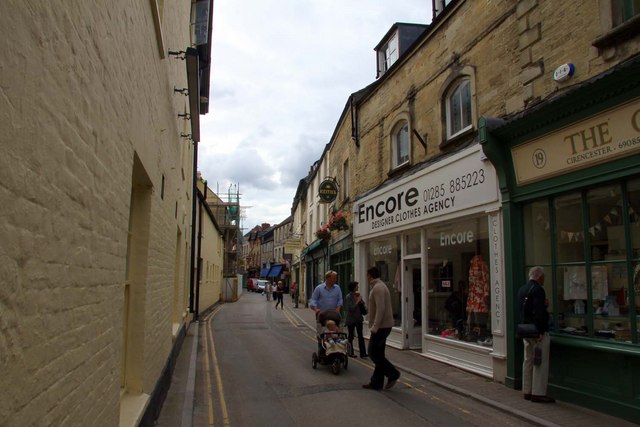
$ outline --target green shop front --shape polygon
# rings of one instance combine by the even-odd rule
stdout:
[[[640,419],[640,61],[626,64],[582,84],[568,93],[509,120],[481,118],[480,128],[483,150],[498,172],[503,209],[504,243],[508,329],[508,348],[507,385],[520,389],[522,377],[522,345],[513,332],[520,312],[514,297],[519,287],[526,282],[528,268],[537,265],[545,267],[545,289],[548,297],[552,340],[550,357],[549,394],[559,399],[592,408],[636,422]]]

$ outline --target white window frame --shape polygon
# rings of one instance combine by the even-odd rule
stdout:
[[[471,79],[467,76],[456,81],[449,91],[447,93],[445,100],[446,129],[447,139],[453,138],[465,132],[473,127],[473,107],[472,96]],[[461,119],[460,129],[453,129],[452,100],[457,97],[459,101],[459,109],[458,113]],[[468,122],[465,122],[464,112],[465,108],[463,104],[463,91],[465,87],[468,94],[468,107],[470,111],[468,119]]]
[[[399,39],[397,31],[389,39],[386,43],[383,48],[378,51],[379,71],[378,75],[380,75],[387,71],[399,58]]]
[[[436,16],[440,14],[448,4],[452,3],[453,0],[434,0],[434,15]]]
[[[391,136],[391,141],[392,169],[395,169],[410,162],[410,149],[409,126],[408,121],[404,120],[394,126]],[[402,150],[401,144],[406,146],[406,156],[400,157]],[[401,139],[399,135],[403,132],[406,133],[406,138]]]

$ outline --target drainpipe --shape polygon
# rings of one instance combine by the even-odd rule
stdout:
[[[196,319],[197,317],[197,313],[199,313],[199,301],[201,284],[201,280],[202,274],[201,275],[202,263],[201,255],[202,243],[202,228],[203,208],[203,204],[206,203],[207,185],[206,181],[204,181],[204,197],[199,191],[198,194],[199,201],[198,206],[199,211],[198,224],[198,242],[197,259],[198,261],[196,273],[196,288],[195,305]]]
[[[197,178],[197,168],[198,146],[198,142],[194,140],[193,171],[192,206],[191,231],[190,272],[190,284],[189,307],[190,313],[194,313],[194,320],[198,320],[198,314],[195,310],[195,261],[196,263],[195,255],[196,233],[196,206],[198,197]]]

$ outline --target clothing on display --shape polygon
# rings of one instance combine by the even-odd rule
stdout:
[[[480,255],[475,255],[471,260],[469,274],[469,286],[466,312],[473,312],[486,313],[490,312],[489,301],[490,286],[489,281],[489,270],[487,264]]]

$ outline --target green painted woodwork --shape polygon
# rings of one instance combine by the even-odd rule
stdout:
[[[546,101],[506,120],[482,117],[479,121],[479,137],[484,152],[496,169],[502,198],[507,314],[507,349],[508,355],[506,385],[521,389],[523,352],[521,340],[515,338],[515,325],[519,318],[519,309],[515,300],[518,288],[527,281],[523,241],[532,237],[524,235],[522,206],[526,202],[570,191],[586,189],[608,182],[640,175],[640,155],[630,156],[520,187],[516,183],[511,156],[512,147],[542,136],[634,99],[640,97],[640,59],[636,58],[624,64],[620,64],[602,75],[580,84],[574,89],[550,101]],[[552,333],[549,387],[549,393],[557,398],[595,409],[636,422],[640,419],[640,345],[556,334]],[[554,294],[558,286],[556,274],[547,272]],[[586,316],[594,316],[590,307]],[[629,272],[629,283],[632,283],[632,272]],[[589,225],[588,217],[584,221],[585,227]],[[552,239],[558,233],[552,229]],[[552,241],[552,251],[558,246]],[[557,259],[557,254],[552,252],[552,259]],[[555,214],[551,204],[550,215]]]

